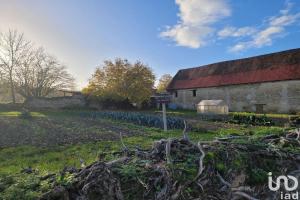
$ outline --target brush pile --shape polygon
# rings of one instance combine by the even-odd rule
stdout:
[[[275,192],[271,191],[268,187],[268,173],[272,172],[274,177],[281,175],[292,175],[299,179],[300,175],[300,153],[285,150],[276,146],[278,138],[283,138],[291,144],[293,148],[299,148],[299,132],[290,132],[285,136],[270,136],[258,139],[261,141],[254,143],[240,143],[231,138],[227,140],[217,140],[210,142],[194,143],[188,139],[187,135],[184,130],[184,135],[182,139],[171,139],[161,140],[154,143],[152,149],[148,150],[137,149],[131,150],[123,144],[123,150],[118,159],[108,162],[100,160],[84,168],[65,172],[73,175],[74,180],[70,185],[62,187],[58,185],[51,191],[43,195],[41,199],[81,199],[79,200],[89,199],[93,200],[100,199],[110,200],[137,199],[165,200],[188,199],[218,200],[241,199],[255,200],[258,199],[280,199],[281,192],[286,192],[282,186],[282,190]]]

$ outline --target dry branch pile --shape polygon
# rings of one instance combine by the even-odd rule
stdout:
[[[173,139],[161,140],[154,143],[152,149],[147,151],[139,149],[131,150],[123,144],[124,151],[119,159],[109,162],[99,161],[74,173],[75,180],[70,186],[66,187],[57,186],[54,190],[43,195],[42,199],[103,199],[107,200],[138,199],[169,200],[182,199],[203,199],[207,200],[214,199],[247,199],[251,200],[260,199],[278,199],[281,191],[273,192],[268,189],[267,174],[269,171],[279,175],[291,174],[295,176],[299,179],[300,175],[300,155],[292,152],[273,147],[278,138],[274,135],[265,137],[261,139],[263,143],[257,144],[242,144],[226,140],[209,142],[209,143],[196,144],[190,141],[184,130],[184,138],[180,139]],[[299,131],[289,132],[286,136],[278,136],[282,141],[282,137],[287,142],[299,148]]]

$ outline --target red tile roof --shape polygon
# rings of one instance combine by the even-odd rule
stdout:
[[[200,88],[221,86],[230,85],[254,83],[290,80],[300,80],[300,48],[286,51],[280,52],[243,59],[221,62],[193,68],[179,70],[169,85],[168,90]]]

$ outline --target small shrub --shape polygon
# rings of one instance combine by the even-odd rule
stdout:
[[[4,175],[0,175],[0,192],[2,192],[7,188],[14,183],[14,180],[12,176]]]
[[[216,166],[216,170],[221,173],[224,173],[226,169],[226,166],[222,163],[217,163]]]
[[[60,174],[62,175],[58,176],[56,182],[61,185],[66,186],[72,185],[71,184],[74,180],[74,175],[69,173],[64,173],[66,174]]]
[[[235,114],[230,122],[240,124],[252,125],[263,126],[270,126],[274,125],[274,123],[270,118],[265,115],[261,116],[251,115],[243,115]]]
[[[216,157],[215,156],[214,152],[207,152],[205,158],[207,160],[212,160]]]
[[[34,175],[25,175],[23,174],[20,176],[13,177],[13,184],[7,184],[6,188],[4,191],[0,192],[0,199],[23,199],[30,200],[37,199],[40,195],[39,187],[40,185],[40,181],[38,177]],[[11,179],[7,179],[4,181],[7,181],[11,183]]]
[[[267,177],[267,172],[262,169],[258,168],[255,168],[249,171],[251,172],[248,175],[249,177],[247,182],[251,185],[254,185],[266,183],[267,181],[268,175]]]

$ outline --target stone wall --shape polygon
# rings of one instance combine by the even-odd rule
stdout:
[[[25,107],[33,109],[58,109],[65,108],[80,107],[84,107],[86,104],[84,97],[81,95],[77,95],[73,96],[60,97],[46,98],[30,98],[25,101]]]
[[[201,100],[210,99],[219,99],[224,100],[229,106],[229,111],[244,111],[255,112],[255,104],[264,104],[264,111],[270,113],[287,113],[300,112],[300,80],[292,80],[290,81],[267,82],[265,83],[250,84],[234,85],[217,87],[203,88],[196,89],[196,95],[194,98],[192,89],[181,90],[177,90],[178,96],[173,95],[172,102],[177,104],[179,107],[187,109],[196,109],[195,104],[199,103]]]

